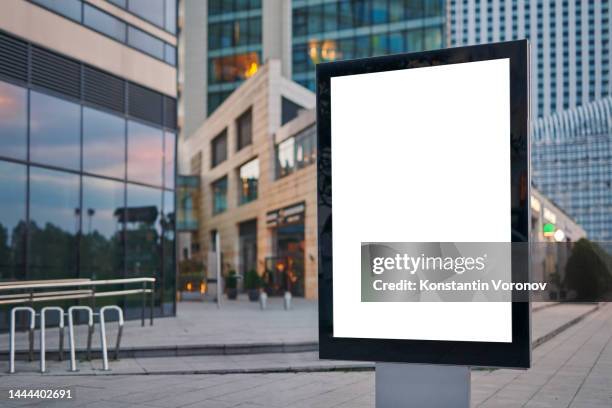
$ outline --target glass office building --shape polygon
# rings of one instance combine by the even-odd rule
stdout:
[[[266,60],[271,58],[283,60],[283,74],[314,91],[314,65],[320,62],[440,48],[444,45],[445,0],[291,0],[276,2],[267,2],[259,0],[210,0],[206,2],[183,2],[186,23],[182,34],[184,47],[182,64],[184,75],[184,97],[190,104],[184,104],[185,130],[189,135],[246,79],[253,75]],[[206,47],[202,50],[201,39],[205,35],[207,39]],[[205,34],[197,26],[206,21]]]
[[[585,229],[590,240],[612,242],[612,97],[608,97],[580,107],[539,119],[532,124],[532,177],[537,188],[561,207]]]
[[[610,76],[612,9],[609,0],[586,1],[578,0],[551,1],[545,0],[509,0],[491,1],[469,0],[449,0],[449,17],[450,45],[458,46],[528,38],[531,46],[531,87],[532,113],[535,119],[555,112],[570,109],[612,94],[612,84]]]
[[[174,191],[177,117],[176,98],[73,57],[87,50],[88,40],[81,49],[76,38],[71,56],[0,28],[0,281],[81,278],[102,279],[147,276],[156,278],[156,314],[173,314],[175,310],[175,260]],[[24,2],[18,7],[35,8],[29,13],[48,21],[50,33],[53,26],[66,24],[66,30],[83,30],[62,12],[39,8],[38,3],[59,7],[60,2]],[[143,74],[172,67],[169,73],[176,75],[176,69],[165,60],[138,50],[133,60],[143,61],[141,67],[129,66]],[[111,46],[99,58],[110,59],[118,57],[108,53]],[[119,300],[130,307],[132,299]],[[62,8],[73,2],[61,2]]]
[[[443,46],[444,0],[374,0],[338,1],[292,0],[292,79],[313,91],[315,91],[315,65],[321,62],[368,57],[406,52],[412,52],[439,48]]]

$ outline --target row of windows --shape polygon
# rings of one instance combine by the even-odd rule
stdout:
[[[208,15],[213,16],[223,14],[253,10],[257,10],[261,9],[262,5],[262,0],[208,0]]]
[[[173,34],[176,34],[177,8],[177,0],[107,0],[110,2],[132,13]]]
[[[325,32],[347,29],[351,29],[379,24],[383,24],[426,17],[443,15],[443,0],[341,0],[336,2],[326,2],[303,6],[294,7],[292,13],[293,36],[297,37]]]
[[[160,291],[165,293],[163,300],[171,303],[174,295],[174,192],[122,182],[4,161],[0,160],[0,253],[2,257],[0,264],[0,280],[29,279],[89,278],[102,279],[122,277],[151,276],[156,277],[158,286],[156,304],[160,305]]]
[[[175,134],[140,122],[44,93],[24,88],[0,81],[0,99],[3,103],[3,108],[0,112],[0,156],[7,158],[108,177],[141,183],[174,189],[175,147]]]
[[[252,109],[250,108],[239,116],[235,121],[236,127],[236,151],[239,151],[243,148],[252,143]],[[211,168],[215,167],[226,160],[228,156],[228,144],[227,137],[228,131],[226,127],[221,133],[213,138],[211,142]]]
[[[66,0],[62,1],[46,0],[30,0],[33,2],[60,14],[88,27],[115,40],[128,45],[147,54],[174,66],[176,65],[176,48],[172,45],[137,28],[109,14],[104,11],[81,0]]]
[[[260,174],[258,158],[254,158],[236,169],[238,180],[238,205],[242,205],[256,200],[258,196],[258,185]],[[226,211],[228,207],[227,197],[228,191],[228,177],[226,175],[211,184],[212,196],[212,211],[213,215],[221,213]]]
[[[316,128],[311,126],[275,146],[275,163],[276,167],[275,178],[281,178],[316,162]],[[236,169],[238,181],[238,204],[242,205],[256,200],[258,196],[258,184],[260,176],[259,159],[255,158]],[[212,215],[225,212],[228,207],[228,176],[226,175],[211,183],[212,197]]]
[[[429,28],[407,30],[332,40],[313,40],[303,44],[293,44],[293,74],[296,80],[302,79],[298,75],[306,73],[314,75],[315,64],[322,62],[375,56],[389,54],[427,50],[439,48],[443,46],[443,35],[441,27],[431,27]]]
[[[256,73],[260,65],[260,54],[257,50],[233,55],[209,58],[208,61],[208,85],[228,83],[236,83],[243,81]]]
[[[227,49],[225,48],[234,47],[249,45],[258,45],[262,43],[262,21],[261,17],[251,17],[216,23],[210,23],[208,26],[208,50]]]

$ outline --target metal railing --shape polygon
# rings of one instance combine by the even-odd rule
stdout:
[[[38,302],[47,302],[55,300],[91,299],[93,306],[96,298],[138,294],[142,294],[141,325],[145,325],[146,294],[150,294],[149,313],[150,325],[153,325],[154,311],[154,288],[155,278],[142,277],[135,278],[96,280],[83,279],[65,280],[8,282],[0,283],[0,293],[7,291],[21,291],[26,293],[12,294],[0,294],[0,305],[27,304],[31,307]],[[102,292],[96,291],[96,287],[108,285],[130,284],[141,283],[143,288],[118,290]],[[76,290],[69,290],[49,292],[36,292],[40,290],[54,288],[80,288]],[[91,287],[83,291],[82,287]]]
[[[86,279],[43,281],[0,282],[0,292],[9,291],[22,291],[22,293],[0,295],[0,304],[18,304],[29,303],[29,306],[16,306],[10,310],[9,373],[15,373],[15,354],[16,316],[18,312],[28,312],[29,317],[28,332],[28,352],[29,360],[33,361],[33,354],[34,332],[36,324],[36,316],[40,316],[40,373],[46,372],[46,312],[54,311],[59,313],[59,360],[63,360],[64,316],[64,310],[58,306],[47,306],[42,308],[38,315],[33,307],[33,303],[61,300],[88,298],[95,304],[95,298],[142,293],[141,325],[144,326],[145,322],[146,294],[150,294],[150,325],[153,325],[154,307],[154,288],[155,278],[128,278],[93,281]],[[103,363],[103,370],[109,370],[107,343],[106,338],[105,313],[116,310],[118,319],[118,327],[114,358],[118,360],[124,321],[122,309],[116,305],[102,306],[97,314],[92,307],[76,305],[69,308],[66,314],[68,318],[70,354],[70,371],[77,371],[74,325],[74,312],[83,311],[87,312],[88,318],[88,333],[86,355],[87,360],[91,360],[91,347],[95,324],[94,317],[97,316],[100,324],[101,348]],[[103,292],[96,292],[96,287],[107,285],[128,284],[141,283],[143,288],[118,290]],[[82,287],[87,285],[90,289],[65,290],[49,292],[37,292],[38,290],[64,288]]]

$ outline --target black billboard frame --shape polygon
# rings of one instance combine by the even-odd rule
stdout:
[[[423,52],[323,63],[316,65],[317,131],[318,153],[317,158],[318,254],[319,342],[319,358],[325,359],[493,367],[516,368],[529,368],[531,363],[531,306],[529,302],[512,302],[512,343],[358,338],[342,338],[333,336],[333,268],[332,227],[331,99],[330,81],[332,77],[508,58],[510,62],[510,113],[511,189],[511,219],[512,231],[511,242],[528,242],[530,227],[530,154],[528,121],[529,117],[529,45],[527,39],[507,42],[443,49]],[[513,253],[512,275],[529,281],[529,270],[528,259],[516,258]]]

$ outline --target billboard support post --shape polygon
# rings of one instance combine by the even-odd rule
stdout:
[[[424,408],[449,406],[463,408],[470,408],[470,389],[471,379],[469,366],[452,366],[390,363],[376,363],[375,378],[375,392],[376,408],[387,408],[403,406],[409,401],[412,406]]]

